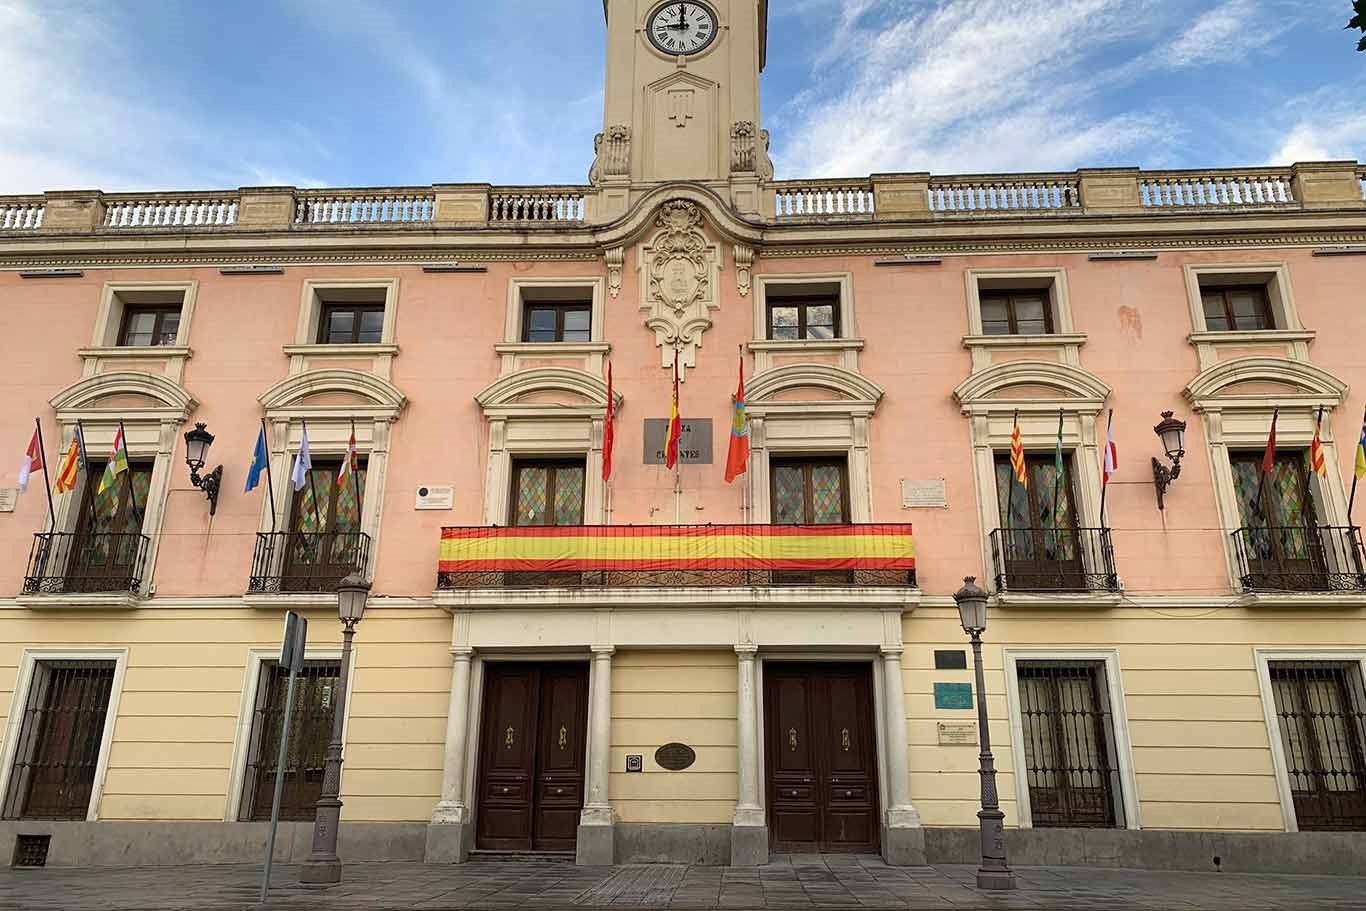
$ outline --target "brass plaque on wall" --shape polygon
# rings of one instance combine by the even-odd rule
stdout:
[[[696,757],[695,751],[690,747],[682,743],[672,742],[661,746],[656,750],[654,758],[657,765],[666,770],[675,771],[685,770],[695,763]]]

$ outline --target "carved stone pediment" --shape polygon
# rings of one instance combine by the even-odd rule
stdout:
[[[642,248],[637,261],[642,272],[640,311],[647,314],[645,324],[655,331],[657,343],[661,350],[661,367],[672,367],[674,350],[678,350],[680,367],[695,366],[697,348],[701,346],[702,335],[712,324],[710,313],[720,307],[717,292],[721,262],[720,247],[705,234],[702,209],[692,202],[675,198],[664,203],[656,216],[655,226],[660,229]]]

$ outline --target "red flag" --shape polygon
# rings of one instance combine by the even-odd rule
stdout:
[[[614,439],[614,426],[615,410],[613,386],[612,365],[610,360],[607,365],[607,403],[604,424],[602,478],[605,481],[609,480],[612,470],[612,459]]]
[[[339,490],[340,490],[347,476],[359,470],[354,426],[353,428],[348,443],[347,451],[336,477],[336,483]],[[358,479],[354,482],[358,485]]]
[[[34,433],[21,463],[18,479],[18,486],[21,493],[26,491],[30,474],[34,471],[46,470],[43,461],[41,448],[37,428]]]
[[[1314,435],[1312,439],[1310,454],[1311,469],[1322,478],[1327,478],[1326,459],[1321,439],[1321,427],[1324,408],[1320,406],[1316,421]]]
[[[1278,414],[1278,408],[1273,413],[1273,418],[1262,464],[1262,469],[1265,474],[1271,474],[1274,470],[1276,455],[1276,425]]]
[[[671,413],[666,445],[665,456],[666,468],[673,469],[678,462],[679,446],[681,435],[681,421],[679,407],[678,353],[676,349],[673,370],[673,388]]]
[[[743,380],[743,355],[740,356],[738,385],[733,408],[733,415],[727,460],[724,478],[726,483],[731,483],[736,476],[745,472],[750,449],[747,416]]]

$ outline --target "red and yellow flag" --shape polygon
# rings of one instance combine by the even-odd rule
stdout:
[[[1018,412],[1016,412],[1011,436],[1010,455],[1010,460],[1016,479],[1022,486],[1027,488],[1027,469],[1020,430],[1018,422]]]
[[[1311,445],[1310,461],[1312,470],[1321,477],[1327,479],[1326,459],[1321,440],[1321,427],[1324,408],[1320,407],[1317,417],[1314,434]]]
[[[681,420],[679,406],[679,400],[678,351],[676,349],[673,368],[673,387],[671,412],[665,452],[665,460],[666,468],[671,469],[678,463],[679,447],[681,436]]]
[[[726,483],[730,483],[739,475],[746,471],[750,448],[749,436],[743,379],[743,355],[741,355],[739,367],[739,379],[733,407],[733,417],[724,479]]]
[[[69,492],[75,489],[80,467],[80,442],[77,436],[73,434],[73,439],[61,464],[55,482],[55,492],[59,494]]]
[[[608,360],[607,369],[607,403],[604,421],[602,478],[605,482],[610,479],[612,468],[612,460],[614,441],[614,432],[615,410],[613,383],[612,364]]]
[[[1273,473],[1276,461],[1276,427],[1278,416],[1278,407],[1273,412],[1273,417],[1265,450],[1262,466],[1262,471],[1266,474]]]

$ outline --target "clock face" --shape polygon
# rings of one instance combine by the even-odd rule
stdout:
[[[716,16],[709,7],[695,2],[668,2],[657,8],[648,19],[647,28],[651,42],[660,50],[669,55],[684,55],[697,53],[711,44],[717,34],[717,23]]]

